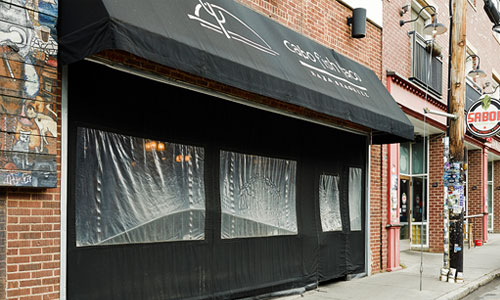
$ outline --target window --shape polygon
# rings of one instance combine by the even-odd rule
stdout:
[[[150,140],[87,128],[78,128],[77,137],[75,206],[76,212],[76,246],[87,246],[191,240],[204,240],[205,218],[204,155],[204,148]]]
[[[226,239],[256,237],[265,237],[281,235],[293,235],[298,233],[296,211],[296,165],[295,161],[221,151],[220,156],[220,182],[221,204],[221,238]]]
[[[321,223],[323,232],[332,231],[342,231],[342,224],[340,208],[339,187],[339,176],[325,175],[321,175],[320,178],[319,192],[320,212]]]
[[[425,25],[431,22],[431,16],[428,11],[432,10],[425,10],[421,12],[419,19],[413,23],[413,31],[410,32],[411,39],[412,59],[412,74],[409,79],[418,83],[426,88],[428,87],[430,92],[436,96],[440,96],[442,92],[442,61],[439,51],[436,51],[440,48],[432,41],[430,36],[424,36],[423,32]],[[422,6],[415,1],[412,4],[412,19],[416,19]]]
[[[359,168],[349,168],[349,193],[348,197],[349,207],[350,225],[351,231],[358,231],[362,230],[362,170]]]

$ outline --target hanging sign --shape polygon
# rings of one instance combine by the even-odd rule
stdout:
[[[466,120],[467,128],[472,135],[483,138],[490,137],[496,134],[500,129],[500,102],[497,100],[492,98],[488,95],[485,96],[473,104],[469,109],[466,116]]]

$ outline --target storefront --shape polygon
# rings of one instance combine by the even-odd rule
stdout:
[[[367,224],[369,145],[407,141],[413,139],[413,126],[371,70],[239,4],[229,1],[183,1],[176,2],[134,1],[78,1],[60,9],[60,56],[66,65],[64,78],[67,89],[63,103],[68,112],[68,169],[66,267],[65,285],[69,299],[163,299],[234,298],[314,285],[322,281],[367,271],[368,228]],[[125,56],[139,59],[135,69],[116,59],[121,51],[128,52]],[[144,71],[147,60],[162,71],[163,76]]]

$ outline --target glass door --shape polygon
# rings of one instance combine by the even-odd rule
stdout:
[[[417,137],[415,142],[411,143],[400,144],[400,220],[402,227],[400,233],[400,239],[410,239],[410,246],[427,245],[428,190],[427,169],[428,150],[427,141],[424,145],[424,139]]]

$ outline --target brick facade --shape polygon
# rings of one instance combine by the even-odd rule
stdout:
[[[35,190],[26,190],[10,189],[6,191],[7,203],[7,294],[7,299],[25,299],[18,297],[27,296],[33,296],[29,299],[59,299],[60,253],[60,199],[59,188],[39,191]]]
[[[497,188],[500,187],[500,161],[495,161],[494,164],[494,172],[493,177],[494,175],[493,190],[494,190],[493,195],[494,202],[493,211],[493,231],[496,233],[500,233],[500,200],[499,202],[500,196],[500,190]]]
[[[435,136],[431,136],[429,140],[429,215],[429,252],[442,252],[443,250],[444,237],[443,232],[443,215],[444,187],[443,179],[444,173],[443,159],[444,153],[444,145],[442,139],[442,135]]]
[[[387,211],[388,207],[387,194],[387,184],[388,176],[387,167],[388,154],[387,145],[374,145],[370,147],[371,156],[370,167],[370,227],[370,241],[371,263],[371,272],[375,273],[383,271],[387,269],[388,265],[387,255],[388,249],[387,231],[386,226],[388,222],[388,218]]]
[[[474,215],[482,213],[483,181],[483,175],[482,164],[483,154],[482,150],[468,150],[468,195],[467,199],[468,203],[468,215]],[[473,239],[483,239],[482,226],[482,218],[472,218],[473,230]]]
[[[5,258],[6,250],[6,196],[4,192],[0,190],[0,299],[5,299],[6,295],[5,296],[6,278],[6,256]]]
[[[417,0],[413,1],[401,0],[383,2],[384,17],[383,22],[383,47],[382,52],[383,76],[387,76],[386,71],[393,71],[406,80],[412,76],[412,62],[411,39],[408,33],[414,29],[413,24],[409,23],[402,26],[399,25],[399,19],[406,20],[412,19],[409,11],[401,17],[400,12],[402,7],[413,2],[422,6],[428,4],[435,6],[437,10],[438,21],[449,27],[449,2],[444,0],[434,1]],[[491,29],[491,24],[481,4],[467,1],[467,46],[477,55],[481,57],[481,69],[487,73],[487,78],[473,81],[476,86],[484,88],[485,93],[492,88],[484,87],[487,82],[494,84],[494,72],[498,76],[500,57],[492,53],[498,53],[500,46],[500,38],[497,39]],[[429,175],[429,252],[441,252],[443,243],[442,218],[442,210],[443,188],[442,177],[443,173],[442,142],[431,138],[429,157],[430,164]],[[485,182],[481,175],[482,161],[474,150],[470,152],[468,186],[469,215],[482,212],[482,199]],[[436,37],[436,44],[441,48],[442,72],[442,95],[436,99],[439,108],[446,112],[447,96],[446,90],[448,77],[449,28],[447,32]],[[422,93],[416,93],[411,85],[418,86],[418,84],[410,81],[403,84],[408,92],[417,95],[420,99],[413,101],[419,103],[408,103],[403,95],[395,100],[401,103],[405,112],[415,118],[424,121],[422,107],[433,107],[431,102],[426,100]],[[473,220],[477,234],[482,231],[483,221],[480,217]],[[445,124],[434,124],[428,121],[429,127],[433,125],[445,135]],[[475,141],[467,136],[466,141],[475,145],[482,145],[481,141]],[[485,144],[487,150],[493,151],[490,144]],[[467,80],[468,85],[472,85],[471,81]],[[438,182],[438,187],[431,186]],[[495,155],[499,155],[497,148]],[[500,195],[493,199],[500,199]],[[482,232],[480,238],[483,239]]]

